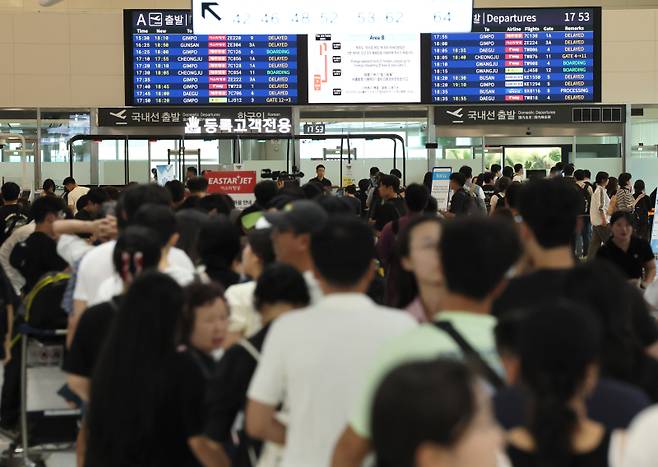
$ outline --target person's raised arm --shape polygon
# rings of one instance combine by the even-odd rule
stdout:
[[[53,228],[56,235],[68,234],[72,235],[83,234],[91,234],[102,240],[106,240],[116,238],[117,234],[117,222],[115,216],[108,216],[94,221],[70,220],[58,220],[53,223]]]

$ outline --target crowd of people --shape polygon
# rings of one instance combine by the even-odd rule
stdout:
[[[185,182],[88,189],[64,179],[65,199],[56,195],[54,182],[48,179],[40,196],[27,207],[16,184],[3,184],[0,212],[0,271],[4,372],[0,412],[1,433],[16,436],[20,403],[20,358],[15,325],[26,318],[21,310],[43,290],[44,277],[67,280],[61,303],[51,303],[53,316],[65,312],[67,385],[59,393],[82,411],[77,440],[77,463],[82,467],[152,466],[285,467],[531,467],[658,467],[658,449],[652,438],[658,423],[658,381],[658,338],[655,258],[648,241],[652,202],[642,182],[623,172],[616,180],[618,188],[610,194],[610,176],[601,171],[590,184],[590,172],[559,164],[549,178],[526,180],[523,166],[501,168],[498,164],[476,177],[467,165],[450,176],[451,201],[443,207],[431,196],[431,174],[404,187],[397,169],[386,175],[373,166],[368,178],[335,194],[321,164],[310,182],[301,186],[298,180],[262,181],[256,185],[254,205],[239,212],[229,195],[208,193],[208,181],[191,169]]]

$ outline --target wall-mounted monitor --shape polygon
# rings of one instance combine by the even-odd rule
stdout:
[[[599,102],[601,98],[601,8],[533,8],[475,9],[473,15],[472,33],[444,33],[431,35],[430,65],[431,104],[460,103],[570,103]]]
[[[306,51],[300,49],[300,42],[297,35],[198,35],[192,33],[192,18],[189,10],[124,10],[124,28],[126,105],[256,105],[265,104],[286,105],[302,103],[299,69],[300,57]]]

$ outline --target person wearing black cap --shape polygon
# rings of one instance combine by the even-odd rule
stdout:
[[[314,265],[311,253],[311,235],[322,229],[328,221],[328,214],[315,202],[308,200],[298,200],[287,204],[281,211],[265,213],[265,219],[273,226],[272,239],[277,261],[292,266],[303,274],[307,284],[312,303],[317,302],[323,294],[313,273]]]

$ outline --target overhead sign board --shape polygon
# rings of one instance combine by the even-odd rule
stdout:
[[[414,0],[413,9],[398,0],[360,0],[356,3],[347,1],[325,2],[310,2],[306,0],[287,0],[283,2],[274,2],[262,0],[192,0],[193,29],[195,34],[310,34],[326,32],[352,32],[356,30],[381,34],[398,33],[471,32],[473,4],[471,0]]]
[[[288,107],[264,110],[258,109],[228,108],[189,108],[173,107],[169,108],[157,107],[153,108],[141,107],[139,108],[100,108],[98,112],[98,126],[105,127],[177,127],[183,129],[185,134],[214,134],[218,133],[237,134],[290,134],[292,130],[292,110]]]
[[[438,106],[434,106],[435,118],[435,124],[451,126],[462,125],[505,124],[578,124],[596,123],[615,124],[625,123],[626,119],[625,105],[594,105],[582,106],[560,105],[512,105]]]

